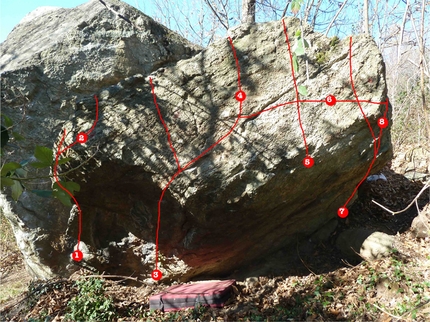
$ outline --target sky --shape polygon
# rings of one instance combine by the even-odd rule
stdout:
[[[0,0],[0,43],[4,41],[7,36],[20,21],[24,17],[30,12],[41,6],[55,6],[67,8],[72,8],[82,4],[90,0]],[[344,10],[343,15],[347,17],[346,21],[351,23],[348,23],[339,29],[332,28],[328,36],[332,36],[338,33],[341,37],[351,34],[351,31],[352,21],[357,21],[358,12],[352,12],[348,10]],[[122,0],[139,9],[149,16],[154,17],[157,11],[155,8],[154,1],[144,0]],[[386,5],[392,6],[396,3],[399,3],[397,11],[397,15],[403,16],[404,4],[401,0],[387,0]],[[337,7],[333,8],[331,6],[327,7],[324,7],[322,11],[333,10],[332,15],[337,9]],[[170,28],[177,31],[177,27],[172,25]],[[388,25],[391,24],[387,21],[383,22]],[[372,35],[377,37],[378,36],[376,32]],[[184,34],[183,35],[188,38],[188,36]],[[194,3],[191,0],[189,3]],[[175,21],[178,19],[172,19]]]
[[[0,0],[0,42],[4,41],[12,30],[20,21],[26,15],[38,7],[43,6],[54,6],[68,8],[72,8],[87,2],[86,0]],[[137,0],[126,0],[124,1],[136,7],[141,6],[143,1]],[[148,15],[150,15],[149,8],[141,8],[141,10],[145,10]]]

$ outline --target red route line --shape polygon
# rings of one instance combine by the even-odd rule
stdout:
[[[349,52],[350,73],[350,77],[351,87],[353,91],[356,98],[356,103],[357,103],[364,118],[368,126],[373,139],[374,155],[366,173],[359,183],[358,183],[350,196],[345,203],[343,207],[346,208],[347,205],[353,197],[362,183],[364,182],[369,175],[374,163],[376,160],[377,156],[380,146],[383,130],[384,129],[380,128],[380,132],[377,140],[376,138],[371,125],[368,119],[361,106],[360,102],[361,102],[358,98],[354,84],[352,72],[352,37],[350,37]],[[379,104],[385,103],[386,107],[384,114],[385,118],[388,111],[388,100],[385,102],[380,102]]]
[[[269,111],[289,104],[302,103],[324,103],[327,101],[323,100],[294,100],[296,101],[291,101],[273,106],[265,109],[261,111],[248,115],[242,115],[241,118],[253,118],[261,114],[261,113]],[[337,100],[337,104],[339,102],[353,102],[353,103],[357,102],[361,102],[373,104],[381,104],[381,102],[372,102],[369,100]]]
[[[154,91],[154,87],[151,76],[149,79],[150,80],[150,84],[152,89],[152,93],[155,106],[156,106],[157,112],[167,135],[167,139],[170,147],[173,153],[178,169],[178,171],[182,171],[182,169],[180,165],[179,159],[178,159],[176,151],[171,140],[171,137],[167,126],[163,118],[157,102],[156,100],[156,96]]]
[[[179,175],[191,165],[197,161],[206,154],[227,137],[231,134],[237,125],[242,113],[242,100],[239,103],[239,112],[237,117],[234,123],[227,133],[193,159],[187,163],[184,167],[180,167],[178,161],[178,170],[171,178],[162,191],[160,198],[158,202],[158,216],[156,234],[155,266],[155,270],[158,270],[159,243],[160,220],[161,218],[161,203],[164,197],[165,192],[166,192],[170,185],[175,179]],[[150,83],[155,104],[161,122],[162,122],[169,140],[169,144],[174,155],[176,160],[177,160],[176,152],[170,140],[170,134],[168,128],[163,119],[158,105],[156,101],[156,96],[153,83],[150,76]],[[233,53],[236,62],[236,66],[238,71],[238,87],[241,91],[240,74],[240,69],[235,49],[231,38],[228,37]]]
[[[286,37],[286,42],[288,46],[288,51],[290,58],[290,65],[292,73],[293,83],[294,81],[294,88],[296,93],[298,118],[299,124],[302,134],[306,151],[306,157],[310,156],[309,155],[308,151],[308,147],[305,134],[301,120],[300,110],[299,95],[295,76],[294,71],[292,55],[287,31],[284,18],[282,21],[284,29],[284,33]]]
[[[55,163],[53,168],[53,172],[54,178],[58,186],[68,194],[72,198],[78,209],[78,238],[77,236],[78,241],[76,250],[79,250],[80,243],[81,239],[82,227],[82,211],[80,207],[78,202],[71,192],[64,187],[60,182],[57,173],[58,164],[59,160],[59,156],[64,152],[79,142],[76,141],[68,146],[61,150],[61,147],[65,139],[66,133],[66,129],[64,129],[63,134],[57,149],[57,153],[55,159]],[[86,133],[88,135],[93,131],[98,121],[98,113],[99,107],[98,98],[95,94],[94,98],[96,102],[96,116],[92,126]]]
[[[159,237],[161,213],[161,203],[165,193],[170,185],[179,174],[201,158],[232,133],[240,118],[253,118],[265,112],[290,104],[297,104],[298,119],[304,142],[306,150],[306,156],[309,156],[305,133],[302,125],[300,111],[300,103],[325,103],[325,100],[300,100],[294,71],[291,50],[287,31],[284,19],[282,21],[290,58],[290,63],[296,96],[297,100],[276,105],[265,109],[259,112],[248,115],[242,115],[242,101],[240,101],[239,112],[234,124],[226,134],[196,157],[187,163],[184,167],[180,167],[176,152],[171,141],[168,128],[164,121],[160,110],[156,100],[156,96],[152,79],[150,77],[150,83],[152,90],[153,99],[160,119],[165,129],[170,147],[173,153],[178,166],[178,170],[171,178],[162,191],[158,204],[158,217],[156,233],[156,248],[155,269],[158,270]],[[378,138],[376,139],[372,128],[369,121],[362,108],[360,103],[379,104],[385,104],[386,108],[384,114],[385,119],[388,112],[388,100],[384,102],[372,102],[369,100],[359,100],[356,92],[352,75],[352,37],[350,37],[350,74],[351,84],[356,100],[337,100],[337,103],[342,102],[353,102],[358,104],[360,110],[366,121],[373,139],[374,147],[374,156],[365,175],[355,188],[353,192],[345,203],[344,208],[357,192],[358,188],[368,176],[375,161],[379,150],[383,131],[381,127]],[[238,73],[238,87],[241,91],[240,68],[235,49],[231,38],[228,37],[235,59]],[[378,141],[377,146],[375,141]]]
[[[355,98],[356,96],[356,101],[359,107],[362,114],[363,115],[368,126],[373,139],[374,140],[375,140],[375,136],[372,128],[369,121],[364,112],[358,99],[358,96],[355,89],[353,77],[352,72],[352,37],[350,37],[350,43],[349,47],[350,47],[349,53],[350,73],[350,77],[351,87],[354,93]]]
[[[240,65],[239,65],[236,51],[232,41],[231,37],[228,37],[228,39],[230,43],[235,60],[237,69],[238,79],[238,88],[240,92],[242,89],[241,85],[240,70]],[[241,114],[240,112],[239,114]]]

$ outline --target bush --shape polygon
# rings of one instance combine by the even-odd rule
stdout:
[[[95,278],[81,280],[76,282],[76,285],[80,293],[72,299],[68,304],[68,309],[70,312],[65,316],[66,320],[79,321],[111,321],[116,317],[115,309],[112,298],[105,296],[103,285],[103,280]]]

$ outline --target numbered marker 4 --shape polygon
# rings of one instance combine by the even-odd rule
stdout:
[[[235,97],[237,101],[241,102],[245,100],[246,98],[246,93],[244,91],[240,90],[241,91],[236,92]]]

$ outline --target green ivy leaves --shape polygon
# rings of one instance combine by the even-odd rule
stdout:
[[[4,164],[1,169],[1,177],[6,176],[7,173],[11,171],[13,171],[22,167],[21,166],[19,163],[14,162],[10,162],[5,164]]]
[[[30,165],[36,168],[43,168],[52,166],[53,162],[53,154],[52,150],[46,147],[40,146],[36,146],[35,150],[34,155],[38,161],[39,162],[34,162]]]
[[[2,190],[5,186],[9,186],[11,187],[12,195],[13,200],[17,200],[22,193],[23,192],[23,188],[20,182],[21,181],[15,180],[19,178],[19,175],[17,170],[21,168],[21,164],[14,162],[10,162],[3,165],[0,172],[1,172],[1,186]]]
[[[291,3],[291,10],[294,15],[295,15],[300,11],[301,5],[302,5],[304,0],[293,0]]]
[[[306,86],[300,85],[298,87],[298,91],[301,95],[305,96],[309,95],[308,94]]]
[[[16,201],[17,201],[19,197],[23,192],[23,187],[19,181],[15,180],[13,180],[13,183],[11,187],[12,193],[12,198]]]
[[[29,170],[28,166],[38,169],[51,168],[51,173],[53,172],[55,163],[53,150],[47,147],[41,146],[36,146],[34,152],[35,162],[30,163],[26,160],[19,162],[8,162],[3,164],[0,171],[1,177],[1,190],[5,187],[10,187],[12,198],[17,201],[25,189],[25,182],[35,179],[45,178],[43,177],[28,178],[27,175]],[[34,189],[29,191],[41,197],[49,198],[52,197],[56,198],[62,202],[65,206],[71,207],[72,205],[71,198],[75,193],[80,191],[80,185],[71,181],[61,181],[59,186],[57,182],[53,183],[52,190],[40,190]],[[7,116],[1,113],[1,116],[4,121],[4,127],[2,124],[2,138],[13,126],[13,121]],[[58,165],[62,165],[72,160],[72,158],[67,157],[58,160]],[[11,132],[15,140],[20,140],[25,139],[23,136],[16,132]],[[68,192],[62,189],[60,185],[64,187]],[[53,178],[50,175],[46,178]],[[3,155],[3,148],[2,150],[2,157]]]
[[[293,51],[292,60],[294,72],[298,74],[299,70],[298,56],[304,56],[305,54],[305,48],[309,48],[309,44],[305,39],[301,37],[301,33],[298,29],[295,34],[296,42],[294,46],[293,47]],[[301,95],[305,96],[309,95],[306,86],[302,85],[299,85],[298,87],[298,91]]]
[[[117,315],[113,299],[105,294],[105,290],[101,279],[90,278],[86,280],[79,280],[75,284],[79,291],[79,293],[68,302],[67,309],[68,313],[65,315],[66,320],[81,321],[113,321]]]
[[[13,122],[9,117],[2,113],[1,116],[3,117],[4,121],[4,125],[8,128],[13,126]]]
[[[293,48],[294,53],[298,56],[303,56],[305,53],[305,48],[309,48],[309,43],[305,40],[307,39],[302,39],[302,37],[300,36],[295,38],[297,39],[296,43]]]
[[[17,169],[21,168],[21,164],[14,162],[10,162],[3,165],[0,172],[1,172],[1,188],[3,189],[4,186],[14,186],[15,181],[14,178],[18,178],[17,174],[15,173]]]
[[[58,182],[55,182],[53,186],[52,192],[52,196],[58,199],[66,206],[72,207],[71,199],[71,196],[64,190],[59,186]],[[78,193],[80,190],[80,185],[74,182],[69,181],[67,182],[61,181],[61,186],[62,186],[68,190],[73,196],[76,190]]]

